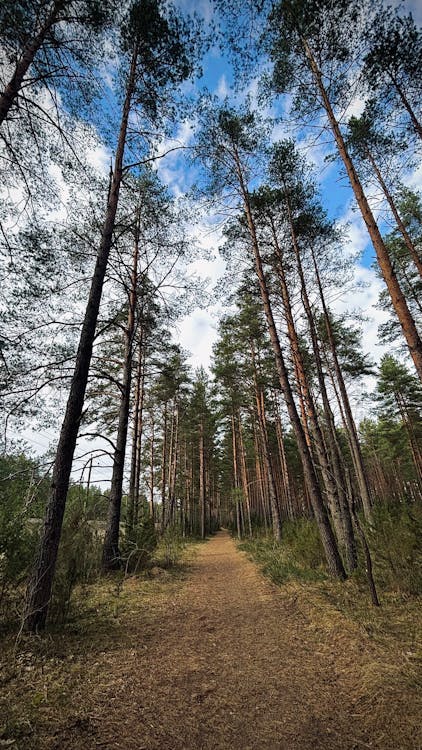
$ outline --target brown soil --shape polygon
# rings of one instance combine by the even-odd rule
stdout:
[[[161,593],[151,606],[141,601],[136,623],[132,620],[113,641],[114,646],[104,651],[88,651],[66,701],[66,720],[51,717],[41,734],[21,740],[13,747],[70,750],[97,748],[133,750],[346,750],[365,748],[412,750],[422,747],[422,739],[417,720],[412,713],[406,729],[397,730],[397,723],[403,722],[399,695],[395,706],[383,699],[384,688],[375,680],[370,689],[363,684],[377,649],[360,630],[332,607],[331,617],[308,602],[300,590],[280,589],[262,577],[254,564],[238,551],[227,533],[223,532],[201,547],[183,584],[160,580]]]

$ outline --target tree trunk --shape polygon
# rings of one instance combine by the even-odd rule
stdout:
[[[104,279],[111,247],[123,170],[123,160],[131,101],[134,89],[138,49],[136,44],[132,56],[131,67],[123,110],[112,180],[104,225],[88,302],[82,327],[76,361],[53,469],[51,492],[47,507],[43,530],[36,560],[34,564],[27,590],[24,620],[26,629],[34,632],[45,627],[56,563],[66,501],[73,459],[82,412]]]
[[[39,31],[33,38],[28,41],[16,66],[13,74],[0,97],[0,127],[6,119],[10,109],[14,103],[22,86],[25,76],[35,57],[45,40],[46,36],[50,30],[58,20],[58,15],[64,4],[64,0],[55,0],[52,11]]]
[[[238,418],[239,432],[239,443],[241,458],[241,470],[243,490],[245,501],[249,536],[252,537],[251,513],[250,504],[250,495],[249,491],[245,449],[243,440],[242,425],[239,411],[237,417]]]
[[[169,522],[173,524],[175,519],[176,503],[176,497],[175,492],[177,469],[177,462],[179,446],[178,414],[178,408],[176,400],[174,406],[174,416],[173,414],[174,423],[172,430],[173,437],[171,451],[171,457],[169,469],[169,493],[168,497],[169,501]]]
[[[283,431],[280,416],[278,409],[278,404],[276,401],[275,406],[275,417],[277,441],[283,486],[286,500],[286,508],[287,514],[290,519],[293,519],[293,511],[292,494],[288,469],[284,444]]]
[[[323,82],[321,73],[307,41],[303,39],[304,49],[317,85],[337,146],[341,158],[348,174],[349,180],[376,253],[379,266],[390,295],[394,309],[400,324],[418,375],[422,381],[422,342],[402,291],[399,284],[385,245],[354,166],[349,154],[338,123],[336,119]]]
[[[205,540],[206,534],[206,508],[205,485],[205,467],[204,444],[204,427],[201,420],[199,427],[199,495],[201,519],[201,538]]]
[[[278,261],[277,271],[279,279],[289,341],[295,366],[296,377],[299,379],[298,386],[303,395],[304,402],[311,429],[319,466],[322,474],[334,527],[338,541],[346,554],[348,569],[353,570],[356,566],[356,554],[352,524],[338,462],[330,464],[312,393],[310,389],[291,308],[290,296],[284,271],[283,255],[279,245],[273,219],[270,214],[269,219],[271,226],[274,247]],[[330,411],[330,407],[322,370],[318,343],[303,270],[300,253],[290,208],[289,198],[286,192],[285,196],[293,248],[296,259],[301,288],[301,296],[309,326],[317,371],[318,380],[323,400],[325,412]],[[336,458],[330,450],[331,459]]]
[[[372,154],[368,148],[366,148],[366,153],[382,190],[390,207],[400,232],[411,257],[422,279],[422,261],[400,216],[392,196],[383,178],[379,168]]]
[[[334,422],[325,382],[318,339],[312,310],[308,294],[299,245],[297,238],[288,195],[286,191],[285,197],[292,242],[297,264],[301,287],[301,296],[309,328],[314,356],[314,360],[328,429],[326,438],[329,447],[327,452],[324,443],[324,439],[311,394],[309,394],[313,430],[325,486],[329,500],[337,536],[345,552],[348,570],[353,571],[357,564],[356,544],[354,538],[352,520],[348,503],[345,477],[342,468],[342,459],[337,449],[337,445]]]
[[[161,479],[161,506],[162,504],[161,513],[161,533],[165,531],[167,509],[166,508],[166,484],[167,462],[167,401],[164,406],[164,416],[163,435],[162,456]]]
[[[255,417],[254,419],[253,425],[254,441],[255,463],[255,468],[257,492],[259,495],[262,511],[265,533],[267,533],[268,527],[268,517],[266,501],[264,490],[259,447]]]
[[[301,422],[296,407],[278,335],[275,324],[265,277],[249,200],[249,195],[244,182],[238,155],[236,151],[234,155],[239,183],[243,198],[245,212],[255,259],[255,264],[263,306],[273,349],[280,386],[284,396],[290,419],[295,433],[309,495],[319,530],[327,561],[328,568],[331,575],[343,579],[346,575],[337,546],[320,490],[317,478]]]
[[[422,138],[422,125],[418,120],[414,111],[403,90],[401,86],[395,78],[390,72],[389,74],[390,78],[399,95],[400,98],[405,109],[408,113],[410,117],[411,121],[416,133]]]
[[[137,299],[138,265],[139,249],[139,212],[137,212],[135,231],[135,238],[132,262],[131,283],[129,298],[129,307],[127,325],[125,333],[125,345],[123,378],[121,388],[121,394],[115,452],[113,460],[113,467],[109,500],[108,517],[103,547],[102,564],[103,572],[120,568],[119,537],[124,470],[127,439],[132,374],[133,342],[135,330],[135,314]]]
[[[133,432],[130,475],[126,527],[126,534],[130,533],[135,525],[135,514],[136,500],[139,494],[138,456],[140,459],[140,444],[142,431],[144,385],[143,348],[143,328],[141,327],[138,345],[138,364],[136,378],[135,399],[133,421]]]
[[[233,410],[231,417],[232,446],[233,477],[235,493],[235,509],[237,533],[238,540],[240,540],[242,536],[242,530],[240,512],[240,504],[238,494],[239,483],[238,476],[238,455],[236,433],[236,426],[234,412]]]
[[[153,414],[151,414],[151,425],[150,448],[150,502],[151,516],[153,519],[155,514],[154,511],[154,469],[155,447],[154,443],[155,435],[155,426]]]
[[[254,385],[258,422],[260,430],[264,461],[266,473],[268,480],[268,487],[274,538],[280,542],[282,535],[282,527],[277,496],[277,492],[276,488],[271,460],[268,438],[263,394],[258,385],[255,354],[253,343],[250,341],[254,378]]]
[[[340,391],[351,449],[352,457],[357,479],[365,517],[369,522],[371,519],[371,499],[369,485],[364,464],[358,435],[350,404],[346,387],[337,354],[337,350],[329,313],[326,303],[318,267],[314,251],[311,248],[313,263],[323,311],[325,324],[335,372]]]

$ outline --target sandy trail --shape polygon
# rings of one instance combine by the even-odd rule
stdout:
[[[342,749],[373,747],[353,720],[352,686],[339,669],[330,633],[308,628],[306,616],[300,611],[294,599],[283,596],[282,591],[263,578],[252,563],[240,552],[226,532],[221,532],[200,549],[188,580],[164,604],[158,620],[139,631],[139,638],[130,652],[105,655],[105,661],[97,675],[95,693],[86,699],[95,699],[88,732],[79,726],[58,736],[52,747],[62,748],[103,747],[109,749],[141,750],[282,749],[291,750]],[[343,653],[343,662],[354,658]]]

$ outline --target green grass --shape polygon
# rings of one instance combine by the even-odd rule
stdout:
[[[324,554],[315,522],[305,519],[301,519],[295,522],[285,522],[283,529],[283,541],[279,543],[269,536],[261,536],[251,540],[244,540],[238,546],[258,563],[264,573],[276,584],[281,584],[293,579],[308,582],[325,580],[327,576],[324,567]]]

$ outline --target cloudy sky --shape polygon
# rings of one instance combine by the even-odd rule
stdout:
[[[377,327],[386,317],[376,306],[381,284],[372,268],[373,254],[363,222],[355,208],[350,189],[335,163],[325,161],[325,157],[333,148],[322,141],[312,142],[304,140],[300,143],[303,151],[313,164],[317,173],[323,202],[332,217],[345,227],[345,252],[350,253],[360,252],[360,258],[355,267],[356,288],[340,290],[333,306],[340,312],[358,308],[368,320],[364,325],[364,349],[377,361],[384,350],[378,343]],[[180,321],[174,332],[174,339],[190,352],[189,362],[195,367],[209,367],[219,317],[225,308],[225,300],[220,298],[205,308],[195,308]],[[221,243],[223,224],[220,216],[204,208],[200,217],[191,227],[192,238],[203,251],[189,269],[208,281],[210,294],[225,270],[225,265],[218,252]],[[233,76],[229,60],[215,47],[208,52],[203,64],[204,75],[199,82],[187,85],[187,92],[194,85],[199,91],[203,86],[223,102],[227,96],[235,103],[241,101],[245,94],[250,94],[253,103],[257,93],[257,80],[251,81],[249,88],[241,94],[233,92],[231,87]],[[173,151],[156,163],[159,176],[176,197],[182,197],[192,186],[197,178],[196,169],[186,160],[185,151]],[[191,116],[179,124],[173,138],[160,145],[160,154],[175,146],[187,146],[193,142],[195,130],[195,117]],[[212,3],[207,0],[178,0],[178,5],[189,12],[193,9],[208,23],[213,19]],[[101,171],[107,174],[112,154],[105,146],[98,146],[89,153],[89,160]],[[29,440],[37,451],[46,445],[47,439],[55,443],[56,437],[53,431],[31,433]],[[401,6],[406,11],[411,9],[417,22],[422,23],[422,4],[417,0],[406,0]],[[418,170],[407,175],[406,180],[411,187],[421,187],[422,171]],[[357,96],[346,113],[359,115],[365,102]],[[283,124],[274,128],[273,139],[286,135]],[[265,114],[280,114],[277,105],[270,105]],[[357,417],[364,416],[358,410]]]
[[[324,158],[333,150],[331,145],[327,145],[326,137],[315,142],[302,141],[303,152],[315,167],[318,176],[322,200],[330,215],[345,227],[345,252],[361,254],[355,268],[356,288],[351,291],[348,287],[333,305],[340,312],[358,308],[367,319],[364,332],[365,348],[377,361],[384,351],[384,347],[379,345],[377,333],[378,325],[386,319],[386,314],[377,309],[376,305],[382,285],[371,266],[374,259],[373,251],[362,219],[356,208],[347,180],[339,175],[338,167],[334,162],[325,163]],[[196,309],[182,320],[175,335],[182,346],[191,352],[190,362],[195,366],[209,366],[218,318],[224,308],[224,299],[205,310]],[[196,261],[192,267],[202,278],[208,278],[211,289],[224,272],[224,263],[217,253],[221,238],[222,224],[211,214],[205,214],[202,220],[192,228],[196,240],[211,259]],[[242,100],[244,94],[252,95],[252,102],[257,95],[257,80],[252,81],[248,89],[240,95],[232,91],[231,84],[233,76],[229,61],[217,48],[213,48],[208,54],[204,63],[204,75],[200,83],[223,101],[227,96],[235,102]],[[158,164],[158,171],[163,181],[178,195],[191,186],[196,176],[182,155],[174,152]],[[212,3],[205,0],[195,4],[190,0],[180,0],[180,4],[188,10],[194,7],[208,23],[213,16]],[[182,123],[173,141],[188,146],[194,137],[194,120]],[[395,3],[406,12],[411,11],[416,21],[422,24],[422,3],[418,0],[407,0]],[[422,168],[406,175],[406,183],[413,188],[421,188]],[[357,97],[349,106],[346,116],[359,115],[364,107],[364,100]],[[273,136],[275,140],[285,135],[284,125],[275,126]],[[267,114],[279,114],[276,106],[267,110]]]

